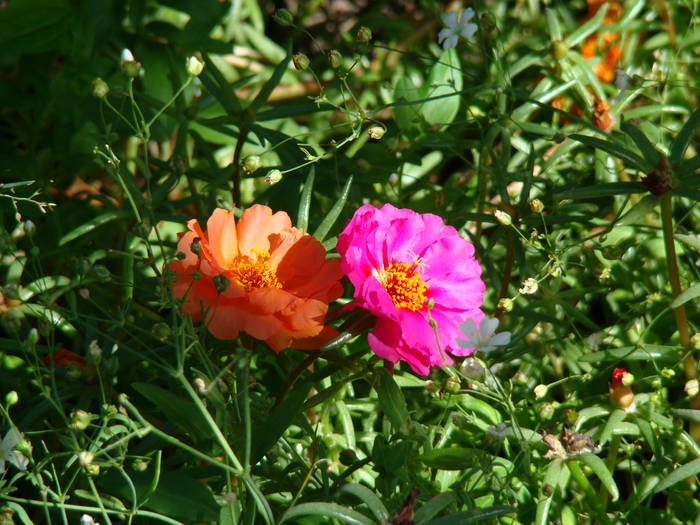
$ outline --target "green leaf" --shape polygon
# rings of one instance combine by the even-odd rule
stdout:
[[[368,488],[359,484],[346,484],[338,491],[338,495],[350,494],[361,501],[366,504],[369,509],[380,522],[388,522],[390,517],[387,509],[378,496]]]
[[[303,503],[295,506],[289,509],[283,514],[278,523],[279,525],[302,516],[317,516],[321,518],[326,522],[333,517],[343,523],[354,525],[376,525],[372,520],[356,511],[341,506],[334,503],[314,502],[311,503]]]
[[[208,431],[208,424],[194,403],[183,397],[179,396],[152,384],[140,382],[136,382],[131,385],[134,389],[154,404],[161,410],[168,420],[176,425],[189,436],[196,441],[204,441],[211,437]]]
[[[686,160],[682,161],[676,170],[679,176],[688,176],[693,174],[696,170],[700,169],[700,155],[696,155],[696,156]]]
[[[462,525],[482,522],[508,514],[515,513],[517,509],[507,506],[500,505],[479,509],[475,509],[457,513],[431,521],[426,525]]]
[[[567,189],[563,190],[555,190],[554,196],[563,199],[585,199],[637,193],[643,193],[647,191],[646,187],[640,183],[636,182],[616,182],[612,183],[605,183],[588,186],[571,190]]]
[[[126,218],[131,216],[130,212],[123,210],[112,210],[102,214],[83,224],[82,224],[63,236],[59,240],[58,245],[62,246],[90,232],[103,225],[118,219]]]
[[[405,399],[401,390],[396,383],[391,375],[386,370],[382,369],[379,372],[379,380],[375,387],[379,399],[379,403],[383,411],[396,430],[407,422],[409,418]]]
[[[242,110],[240,102],[235,95],[234,91],[214,62],[207,53],[202,52],[202,56],[206,64],[206,66],[199,78],[212,96],[219,102],[229,116],[239,116]]]
[[[72,25],[80,22],[74,19],[74,7],[69,0],[36,0],[23,2],[13,2],[6,5],[0,10],[0,47],[4,53],[10,53],[18,56],[29,53],[38,53],[68,46]]]
[[[623,121],[620,127],[624,131],[632,138],[650,167],[659,165],[659,153],[643,132],[637,127],[625,121]]]
[[[437,494],[421,506],[414,514],[414,520],[416,525],[424,525],[445,508],[457,500],[457,496],[452,492]]]
[[[275,68],[271,76],[262,87],[250,105],[250,109],[256,111],[261,105],[265,103],[272,92],[281,80],[283,75],[287,70],[290,61],[292,57],[291,46],[291,39],[287,46],[287,53],[285,57]]]
[[[174,519],[190,521],[215,521],[219,514],[219,507],[209,489],[198,481],[180,471],[162,471],[157,489],[143,505],[144,508],[161,513]],[[98,483],[106,492],[118,497],[123,501],[131,501],[132,493],[124,479],[118,472],[111,470]],[[129,472],[129,476],[135,486],[137,495],[146,493],[152,481],[152,475],[147,472]]]
[[[314,232],[312,235],[322,243],[328,233],[341,213],[344,206],[347,200],[352,182],[354,176],[350,175],[345,184],[338,199],[321,223]]]
[[[5,503],[17,516],[21,521],[22,525],[34,525],[34,522],[30,518],[26,511],[17,503],[9,501]],[[11,520],[10,523],[14,523]]]
[[[59,329],[67,335],[72,337],[77,335],[77,329],[69,322],[60,313],[53,309],[36,303],[25,303],[17,307],[17,310],[27,314],[44,320],[54,327]]]
[[[684,304],[689,301],[694,299],[700,296],[700,283],[695,283],[682,292],[671,302],[670,307],[672,308],[676,308]]]
[[[677,358],[680,347],[676,346],[672,346],[645,344],[646,345],[621,347],[616,349],[609,349],[595,352],[581,356],[577,360],[587,362],[610,361],[633,360],[642,360],[644,361],[658,359],[667,359],[671,360]]]
[[[700,471],[700,458],[691,461],[680,467],[664,478],[660,482],[654,489],[654,493],[658,493],[667,489],[679,482],[691,477],[696,476]]]
[[[575,134],[570,134],[569,138],[603,151],[626,162],[628,164],[639,171],[646,173],[649,167],[644,159],[635,153],[625,148],[616,142],[608,141],[585,135]]]
[[[692,409],[671,409],[672,413],[677,416],[695,423],[700,423],[700,410]]]
[[[488,463],[493,464],[505,465],[508,462],[502,458],[492,456],[481,449],[464,447],[449,447],[429,450],[424,455],[420,456],[420,460],[430,467],[445,470],[464,470],[469,468],[478,467]]]
[[[446,49],[439,58],[438,62],[433,65],[429,73],[428,78],[421,90],[421,95],[427,100],[422,104],[421,112],[426,122],[431,125],[452,123],[458,112],[461,100],[459,95],[463,87],[463,81],[459,58],[455,49]]]
[[[421,109],[423,103],[418,89],[413,84],[409,77],[401,76],[398,79],[394,88],[394,102],[393,109],[395,120],[398,126],[405,133],[418,126],[422,119],[420,115]]]
[[[611,413],[609,418],[602,430],[599,436],[598,441],[601,446],[607,442],[613,434],[619,433],[617,431],[622,425],[627,415],[624,411],[617,409]]]
[[[542,492],[546,497],[541,498],[537,506],[535,520],[535,525],[545,525],[549,523],[548,516],[554,496],[558,488],[562,470],[564,464],[562,458],[557,458],[552,460],[547,468],[542,486]]]
[[[264,425],[255,431],[255,438],[253,446],[253,451],[251,463],[256,464],[272,446],[274,446],[301,411],[309,391],[311,387],[311,383],[304,383],[296,386],[287,396],[272,412],[265,420]]]
[[[671,145],[669,159],[673,166],[678,166],[683,160],[685,152],[694,136],[696,127],[700,124],[700,109],[696,109],[690,116],[681,129]]]
[[[311,199],[315,175],[315,166],[312,166],[307,177],[303,187],[298,209],[298,214],[296,227],[306,231],[308,230],[310,206]]]
[[[693,236],[686,235],[682,234],[675,234],[674,237],[677,240],[683,243],[697,251],[700,251],[700,238]]]
[[[579,458],[594,472],[611,496],[613,501],[617,501],[619,497],[619,491],[610,471],[608,469],[604,461],[597,456],[589,452],[579,455]]]
[[[592,18],[580,26],[565,39],[565,43],[570,47],[575,46],[593,33],[596,32],[602,23],[607,12],[607,8],[600,8]]]
[[[498,424],[502,419],[500,413],[488,403],[469,394],[463,394],[458,396],[457,395],[460,405],[468,412],[475,413],[479,415],[482,420],[492,425]]]
[[[66,287],[71,283],[70,279],[64,276],[46,276],[34,281],[20,290],[19,297],[21,301],[25,302],[35,295],[43,293],[51,289],[59,287]]]

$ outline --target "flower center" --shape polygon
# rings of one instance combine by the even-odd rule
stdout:
[[[404,308],[413,311],[421,309],[425,303],[427,298],[427,285],[421,278],[417,269],[419,264],[417,260],[411,263],[403,262],[393,262],[375,276],[383,286],[391,298],[394,304],[398,308]]]
[[[259,249],[252,249],[251,256],[245,255],[238,255],[233,261],[230,269],[235,275],[239,284],[246,290],[253,288],[281,288],[282,284],[278,281],[275,271],[270,265],[269,261],[270,255],[268,251]]]

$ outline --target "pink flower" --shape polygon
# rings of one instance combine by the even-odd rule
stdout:
[[[387,204],[379,209],[367,204],[358,209],[338,239],[337,250],[341,257],[341,269],[354,285],[356,306],[366,309],[377,317],[375,328],[369,336],[370,347],[379,356],[391,362],[406,361],[414,371],[427,376],[431,367],[452,364],[449,354],[459,356],[471,355],[475,349],[459,347],[456,339],[461,336],[459,325],[469,319],[479,322],[483,315],[480,309],[485,286],[480,277],[481,269],[475,258],[473,245],[462,238],[453,227],[445,225],[441,218],[432,214],[421,214]],[[430,318],[436,322],[438,339],[430,323]]]

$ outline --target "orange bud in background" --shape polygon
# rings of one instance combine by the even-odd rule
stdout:
[[[612,381],[609,388],[611,402],[617,407],[624,410],[630,409],[634,402],[634,393],[629,385],[634,381],[634,376],[625,369],[623,368],[614,368],[612,376]]]

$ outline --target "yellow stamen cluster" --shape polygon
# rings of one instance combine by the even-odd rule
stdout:
[[[392,262],[376,276],[389,295],[397,308],[402,308],[414,311],[421,309],[426,302],[427,296],[427,285],[421,278],[417,270],[418,262],[414,261],[413,263],[401,262]]]
[[[233,261],[230,269],[235,275],[239,284],[246,290],[253,288],[281,288],[282,285],[277,278],[275,271],[269,263],[270,255],[268,251],[259,249],[252,249],[250,255],[238,255]]]

